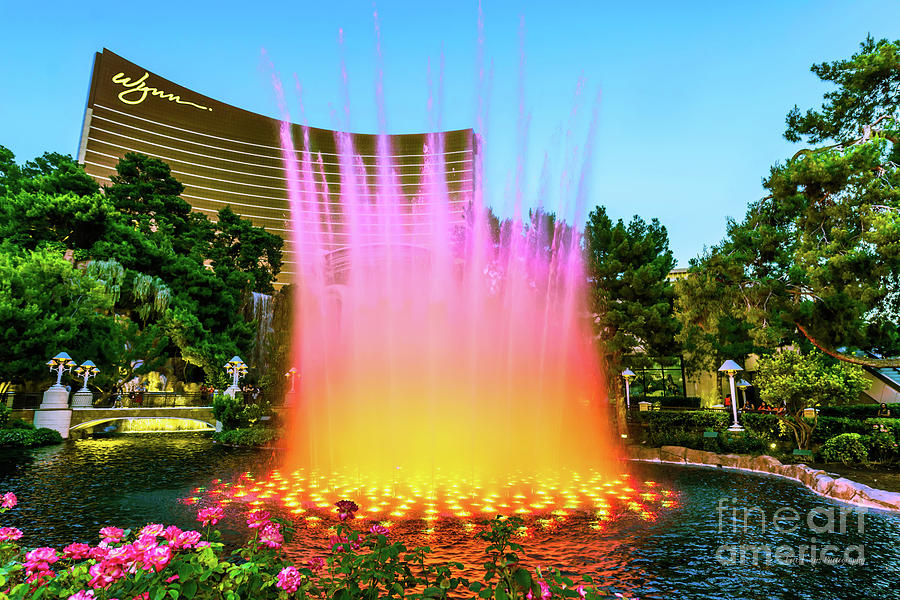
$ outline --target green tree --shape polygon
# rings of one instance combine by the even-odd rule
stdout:
[[[773,349],[785,343],[810,344],[838,360],[873,366],[899,366],[900,359],[871,359],[856,351],[863,350],[890,357],[900,352],[900,336],[897,325],[900,312],[900,174],[896,124],[900,103],[900,43],[867,39],[850,59],[812,66],[813,73],[838,87],[825,95],[823,107],[802,114],[796,106],[787,117],[787,140],[829,144],[799,151],[790,160],[775,165],[763,183],[771,194],[750,205],[743,222],[729,221],[725,240],[691,263],[694,280],[679,289],[683,297],[679,313],[687,335],[715,334],[722,318],[738,318],[748,323],[747,336],[758,347]]]
[[[804,409],[851,403],[858,400],[859,396],[870,384],[861,366],[828,358],[817,352],[806,354],[786,350],[760,359],[755,381],[762,401],[772,407],[785,409],[783,413],[777,415],[792,431],[799,448],[807,449],[813,432],[818,420],[804,418]]]
[[[99,283],[76,269],[57,252],[49,250],[21,251],[6,243],[0,246],[0,348],[0,381],[49,381],[50,375],[45,362],[60,351],[67,352],[80,362],[89,358],[101,365],[110,365],[110,355],[116,348],[110,341],[119,339],[114,319],[107,315],[113,301]]]
[[[666,228],[655,219],[648,223],[636,215],[627,226],[621,219],[614,223],[608,216],[604,207],[599,206],[591,212],[585,230],[586,265],[591,288],[591,300],[597,334],[607,373],[618,374],[622,369],[623,355],[669,356],[676,351],[674,340],[678,325],[673,314],[674,291],[667,277],[675,263],[669,244]],[[612,394],[621,398],[622,378],[612,375],[609,379]]]

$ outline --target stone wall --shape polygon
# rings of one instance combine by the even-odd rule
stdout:
[[[730,454],[724,455],[677,446],[664,446],[660,448],[653,448],[631,445],[626,448],[629,459],[642,461],[711,466],[780,476],[798,481],[817,494],[847,503],[890,511],[900,511],[900,493],[884,491],[860,484],[845,478],[832,478],[823,470],[810,467],[804,464],[783,464],[776,458],[764,455],[756,456]]]

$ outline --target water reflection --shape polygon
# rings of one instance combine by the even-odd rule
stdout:
[[[720,470],[635,464],[629,466],[636,481],[652,480],[675,492],[679,503],[650,521],[628,511],[599,526],[595,514],[576,511],[560,523],[552,518],[529,522],[525,560],[532,565],[553,566],[575,573],[591,573],[619,590],[648,598],[708,599],[755,598],[900,598],[900,517],[870,510],[859,528],[856,513],[847,516],[845,531],[821,531],[829,508],[839,517],[842,506],[784,480],[729,473]],[[80,441],[26,452],[0,451],[0,491],[14,491],[21,505],[3,516],[3,525],[22,528],[26,545],[61,545],[76,541],[96,541],[98,528],[112,524],[135,528],[153,521],[193,528],[197,505],[178,502],[185,497],[205,502],[213,480],[235,481],[247,471],[264,475],[274,466],[272,454],[216,446],[206,437],[181,435]],[[461,520],[439,520],[427,531],[423,521],[394,520],[390,534],[411,546],[424,543],[434,548],[436,558],[480,565],[480,545],[471,541],[472,526]],[[741,545],[797,548],[835,546],[825,557],[841,557],[839,564],[781,564],[747,557],[738,564],[723,564],[724,548]],[[328,527],[335,521],[325,512],[321,521],[298,521],[300,535],[289,553],[299,559],[327,552]],[[223,522],[229,540],[237,542],[242,534],[243,505],[232,503]],[[863,547],[865,564],[846,564],[841,551],[851,546]],[[805,521],[813,510],[815,530]],[[751,515],[744,525],[744,509]],[[767,519],[763,530],[760,514]]]

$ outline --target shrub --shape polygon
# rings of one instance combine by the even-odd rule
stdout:
[[[715,430],[727,428],[730,421],[729,415],[725,412],[704,410],[690,411],[673,411],[659,410],[661,411],[639,412],[635,414],[635,421],[647,423],[650,433],[659,432],[669,432],[677,430],[692,431]]]
[[[841,462],[845,464],[856,463],[868,463],[868,451],[863,442],[863,436],[857,433],[844,433],[833,437],[825,442],[820,451],[820,456],[823,461],[828,462]]]
[[[852,404],[854,405],[834,406],[824,406],[820,408],[820,416],[839,417],[844,417],[863,420],[870,418],[877,418],[880,404]],[[891,413],[891,418],[900,418],[900,405],[896,404],[888,404],[888,409]]]
[[[243,406],[240,396],[234,397],[216,394],[213,403],[213,414],[217,421],[222,423],[223,429],[227,430],[240,428],[242,424],[241,413]]]
[[[880,431],[892,435],[895,442],[900,442],[900,419],[890,418],[875,418],[871,419],[867,419],[863,422],[868,426],[870,431]]]
[[[873,429],[873,425],[867,424],[863,421],[858,419],[847,417],[821,416],[821,414],[818,419],[818,424],[813,433],[813,440],[823,442],[840,434],[847,433],[857,433],[863,435],[871,433]]]
[[[0,430],[0,446],[7,446],[27,448],[62,443],[62,436],[54,430],[46,428],[33,429],[35,430],[21,429],[6,429]]]
[[[266,445],[280,438],[280,431],[269,428],[240,428],[221,432],[214,434],[213,438],[220,443],[239,446],[261,446]]]
[[[11,429],[34,430],[35,428],[32,423],[16,417],[17,418],[12,418],[7,422],[6,428]]]
[[[881,462],[893,461],[900,456],[898,452],[898,443],[892,434],[883,432],[878,432],[871,435],[861,437],[861,441],[868,451],[868,456],[872,459]]]
[[[790,439],[790,432],[780,419],[775,414],[759,413],[742,413],[740,421],[747,431],[758,437],[765,438],[771,440],[780,439],[785,440]]]
[[[738,434],[727,432],[714,439],[718,441],[722,453],[746,454],[757,454],[766,452],[768,448],[768,444],[767,440],[748,431],[742,434]]]
[[[631,399],[632,404],[643,401],[650,402],[663,408],[670,407],[687,407],[700,409],[701,401],[700,397],[680,396],[663,397],[649,396],[632,396]]]
[[[0,429],[8,427],[9,422],[11,417],[11,409],[6,405],[5,401],[0,401]]]
[[[327,554],[300,563],[282,547],[291,540],[295,529],[285,520],[271,519],[268,511],[258,510],[248,513],[247,526],[258,526],[249,542],[234,551],[226,549],[220,533],[209,529],[225,515],[221,508],[204,508],[196,514],[203,531],[183,531],[172,525],[162,535],[142,534],[148,527],[159,532],[164,526],[151,524],[139,533],[112,527],[101,529],[102,545],[73,544],[60,553],[49,546],[28,551],[15,542],[24,533],[16,528],[4,528],[5,538],[0,542],[2,598],[12,600],[66,598],[104,598],[269,600],[308,599],[367,600],[377,598],[413,598],[443,600],[465,596],[499,600],[534,598],[568,598],[594,600],[622,595],[595,585],[591,575],[583,575],[580,582],[552,567],[531,570],[518,559],[527,552],[518,542],[525,523],[519,516],[498,517],[482,523],[476,538],[485,542],[482,573],[476,573],[477,580],[468,581],[463,563],[431,561],[431,547],[408,548],[400,541],[390,540],[391,530],[377,525],[366,531],[355,530],[344,520],[359,508],[350,500],[337,502],[340,521],[335,518]]]

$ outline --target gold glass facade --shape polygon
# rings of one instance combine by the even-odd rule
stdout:
[[[289,282],[298,259],[289,237],[290,219],[285,163],[279,139],[282,122],[213,100],[158,76],[105,49],[96,54],[84,122],[78,160],[101,185],[109,185],[117,161],[128,152],[137,152],[161,159],[171,166],[173,175],[186,187],[182,196],[195,209],[213,218],[220,209],[229,205],[234,212],[286,239],[280,284]],[[299,177],[313,177],[321,189],[327,188],[327,200],[321,203],[321,220],[333,224],[329,242],[335,251],[343,247],[340,228],[341,184],[338,132],[307,127],[309,148],[304,148],[304,129],[298,125],[291,125]],[[459,220],[475,189],[477,141],[473,129],[439,132],[441,158],[452,215]],[[386,139],[398,188],[411,205],[426,202],[421,185],[429,134],[389,135]],[[372,198],[375,194],[377,135],[350,134],[359,169],[364,169]],[[300,167],[304,149],[317,159],[314,171]]]

